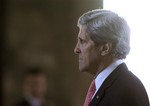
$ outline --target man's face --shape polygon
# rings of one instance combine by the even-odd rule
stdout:
[[[78,36],[78,41],[74,50],[75,53],[79,55],[79,70],[84,72],[85,71],[91,73],[97,73],[95,72],[91,72],[93,71],[97,71],[98,67],[100,63],[100,57],[101,59],[100,53],[98,48],[95,44],[91,39],[89,35],[88,34],[87,32],[86,34],[86,28],[85,26],[81,26],[80,29]]]
[[[40,74],[41,75],[31,75],[27,76],[25,80],[24,85],[25,92],[26,92],[35,97],[40,97],[45,96],[46,91],[47,87],[47,83],[46,78],[44,75]]]

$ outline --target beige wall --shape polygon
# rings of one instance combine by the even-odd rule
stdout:
[[[102,0],[7,0],[6,5],[6,26],[5,47],[4,64],[5,62],[4,69],[3,81],[4,99],[4,106],[7,106],[17,100],[21,96],[20,81],[21,75],[26,68],[31,67],[36,67],[36,66],[41,68],[48,73],[49,83],[49,90],[47,94],[48,98],[48,101],[52,101],[57,106],[82,106],[83,104],[85,95],[88,88],[89,83],[92,77],[86,73],[80,73],[78,70],[78,58],[73,52],[74,47],[76,42],[78,32],[78,28],[76,26],[77,20],[80,15],[84,12],[101,7],[102,9]]]

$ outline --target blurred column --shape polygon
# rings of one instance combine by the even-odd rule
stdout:
[[[5,28],[5,2],[4,1],[6,0],[0,0],[0,14],[1,12],[0,21],[0,51],[1,49],[0,56],[0,106],[4,105],[3,104],[3,92],[2,89],[3,91],[2,87],[3,73],[3,55],[4,51],[3,53],[4,49],[4,42]]]

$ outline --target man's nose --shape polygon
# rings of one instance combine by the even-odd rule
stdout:
[[[77,44],[75,48],[74,47],[74,52],[75,54],[79,54],[81,51],[78,44]]]

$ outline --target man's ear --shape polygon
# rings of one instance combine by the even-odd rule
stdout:
[[[105,43],[100,46],[100,50],[101,56],[105,56],[105,55],[109,54],[112,49],[112,43],[108,42],[106,43]]]

